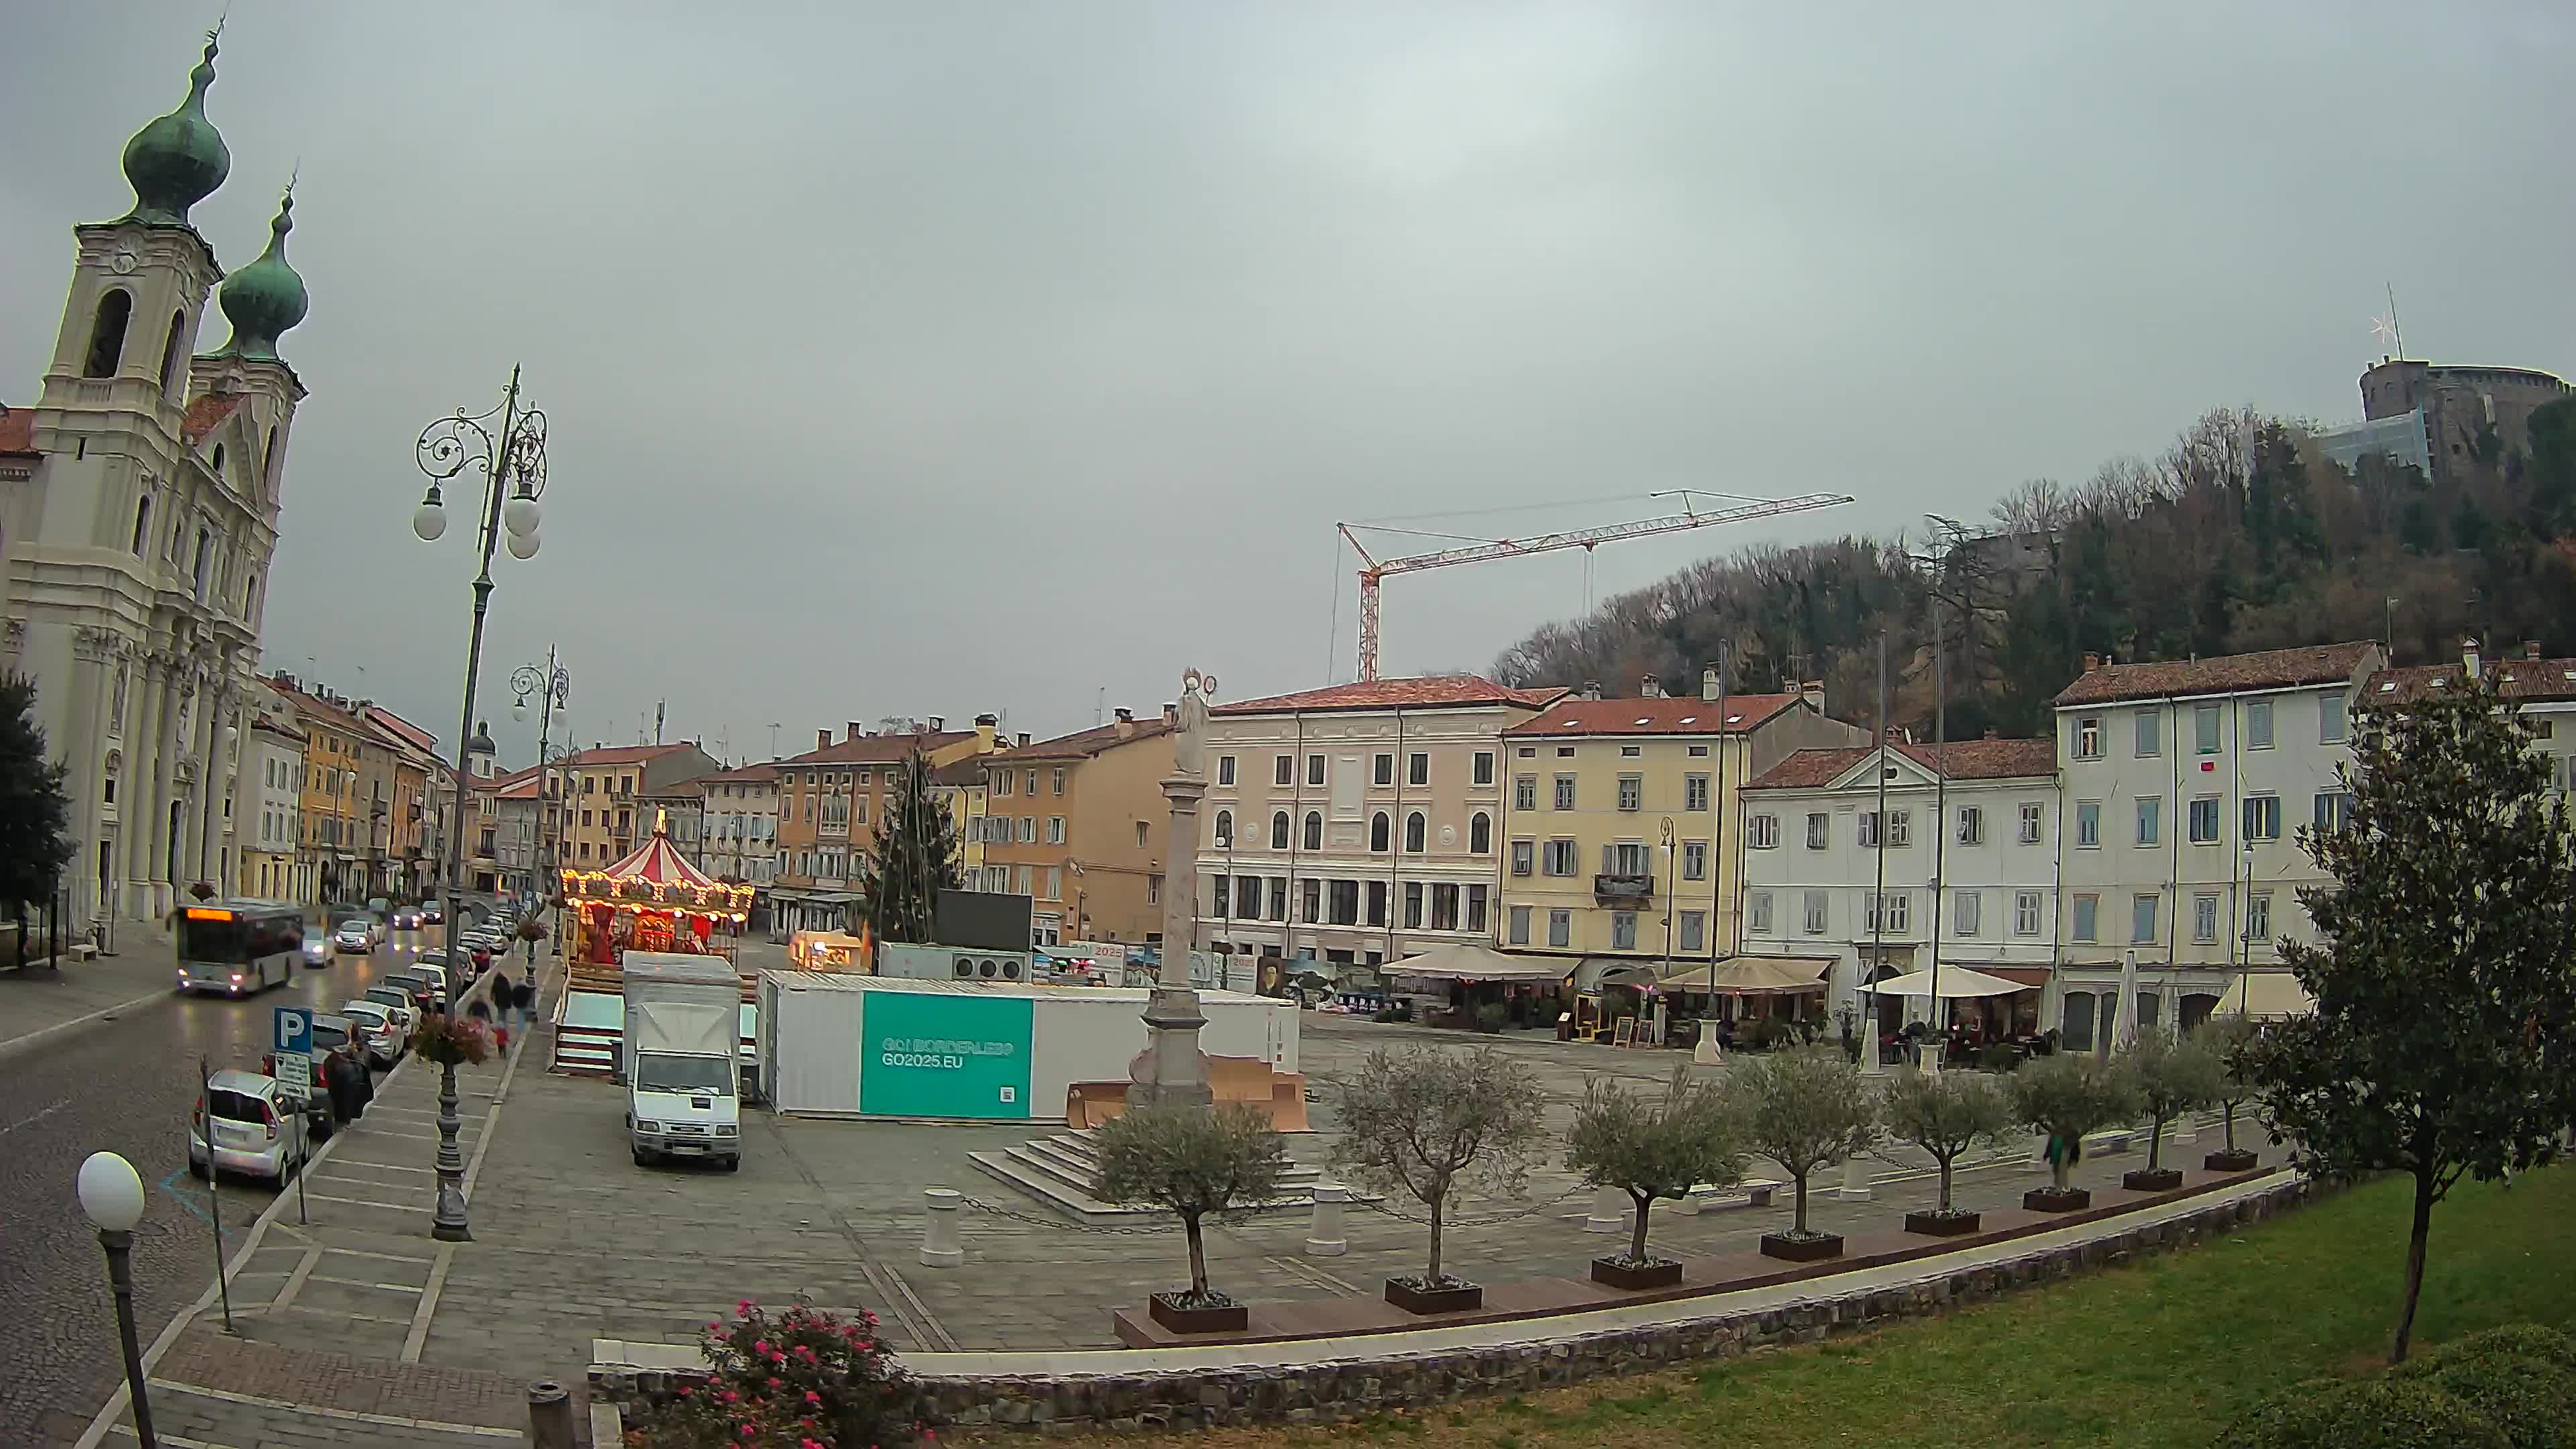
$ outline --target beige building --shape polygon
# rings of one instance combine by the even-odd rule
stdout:
[[[1495,941],[1498,928],[1505,796],[1502,735],[1563,695],[1558,689],[1517,690],[1471,674],[1367,681],[1217,706],[1211,711],[1205,754],[1209,789],[1201,805],[1195,906],[1198,946],[1223,954],[1257,953],[1374,967],[1450,943]]]
[[[1122,708],[1113,722],[1051,740],[1016,746],[983,759],[986,786],[981,863],[985,880],[1000,872],[1006,891],[1032,897],[1032,933],[1037,945],[1082,941],[1156,943],[1161,940],[1169,807],[1159,785],[1174,767],[1172,712],[1142,722]]]
[[[777,762],[779,784],[776,883],[772,892],[774,935],[801,929],[844,929],[853,921],[852,909],[863,893],[867,855],[899,785],[902,765],[917,751],[934,770],[991,751],[998,743],[994,716],[982,716],[973,731],[947,731],[937,716],[914,727],[871,731],[858,721],[848,722],[843,740],[834,742],[828,729],[818,729],[816,749]]]
[[[766,888],[775,878],[778,864],[777,834],[780,809],[779,767],[772,762],[707,775],[696,782],[701,792],[700,811],[703,821],[697,865],[717,877]]]
[[[694,743],[595,748],[578,752],[557,767],[566,791],[557,855],[559,868],[596,872],[624,857],[650,836],[655,822],[644,800],[668,795],[675,786],[717,772],[720,764]]]

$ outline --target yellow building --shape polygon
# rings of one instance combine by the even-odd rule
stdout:
[[[593,748],[576,753],[557,767],[566,796],[558,839],[558,867],[595,872],[625,856],[653,835],[654,814],[639,798],[667,795],[676,784],[719,772],[721,765],[691,741],[671,744]]]
[[[367,842],[360,783],[362,751],[370,747],[372,735],[353,714],[280,678],[271,684],[291,706],[304,737],[297,848],[298,874],[319,904],[342,904],[365,899],[370,878],[364,861]]]
[[[1866,743],[1867,731],[1825,717],[1820,693],[1737,695],[1720,700],[1713,673],[1698,698],[1667,697],[1651,679],[1646,697],[1619,699],[1566,697],[1504,732],[1502,942],[1508,952],[1564,957],[1570,974],[1591,957],[1606,963],[1712,960],[1736,949],[1743,845],[1734,828],[1739,788],[1795,749]]]
[[[1122,708],[1113,722],[1051,740],[1014,746],[979,761],[988,779],[987,852],[989,888],[1032,897],[1032,935],[1041,946],[1075,941],[1160,942],[1169,807],[1159,782],[1174,771],[1173,716],[1139,720]]]
[[[941,801],[958,835],[961,879],[966,890],[985,890],[985,826],[988,795],[982,760],[971,756],[934,769],[931,779],[934,796]]]

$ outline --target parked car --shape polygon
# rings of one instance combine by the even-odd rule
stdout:
[[[371,954],[376,943],[373,931],[363,920],[353,918],[340,924],[332,938],[332,946],[335,954]]]
[[[391,915],[391,929],[396,931],[417,930],[422,924],[422,916],[418,907],[401,907],[394,910]]]
[[[403,1038],[407,1041],[419,1019],[420,1011],[415,995],[406,987],[390,984],[379,984],[365,991],[362,999],[379,1003]]]
[[[423,1014],[435,1009],[445,1001],[443,981],[423,974],[407,970],[378,977],[376,987],[396,987],[408,993],[416,1009]]]
[[[406,1049],[406,1035],[394,1022],[386,1004],[373,1000],[353,1000],[342,1005],[337,1013],[347,1020],[365,1048],[371,1065],[388,1068],[398,1063]]]
[[[301,1166],[303,1137],[291,1120],[302,1103],[286,1096],[275,1078],[245,1071],[227,1070],[212,1074],[192,1113],[189,1129],[189,1158],[191,1169],[209,1177],[226,1170],[262,1178],[280,1186]]]
[[[328,928],[318,923],[305,925],[301,934],[301,960],[307,967],[328,967],[336,957],[333,934]]]

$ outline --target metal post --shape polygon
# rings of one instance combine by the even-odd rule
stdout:
[[[537,1449],[573,1449],[575,1442],[574,1425],[569,1394],[564,1385],[552,1380],[541,1380],[530,1384],[527,1390],[529,1421],[528,1442]]]
[[[131,1231],[100,1231],[99,1237],[108,1262],[135,1433],[142,1449],[158,1449],[150,1414],[146,1372],[143,1364],[134,1314],[130,1267]],[[209,1142],[209,1161],[211,1173],[212,1146]]]
[[[1937,1072],[1939,1055],[1945,1046],[1950,1023],[1939,989],[1941,934],[1946,839],[1948,831],[1946,815],[1946,782],[1948,770],[1946,751],[1946,680],[1943,657],[1946,645],[1937,595],[1931,600],[1935,647],[1933,655],[1936,701],[1934,758],[1936,762],[1933,869],[1929,925],[1930,957],[1929,1000],[1935,1039],[1931,1061]]]
[[[1887,633],[1882,629],[1878,643],[1876,751],[1877,796],[1874,858],[1876,879],[1871,917],[1872,937],[1871,977],[1883,966],[1886,801],[1888,688],[1887,681]],[[1883,1073],[1878,1040],[1878,1006],[1876,994],[1865,989],[1861,994],[1861,1023],[1863,1030],[1863,1072],[1874,1075]]]
[[[225,1333],[236,1334],[229,1301],[229,1287],[225,1264],[219,1177],[210,1100],[210,1067],[206,1058],[200,1057],[200,1107],[204,1115],[202,1130],[206,1147],[210,1223],[214,1238],[214,1252]]]

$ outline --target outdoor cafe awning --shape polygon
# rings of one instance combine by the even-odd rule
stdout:
[[[1938,995],[1946,999],[1976,998],[2009,994],[2033,988],[1965,967],[1951,966],[1939,970]],[[1933,973],[1928,970],[1908,973],[1871,983],[1864,989],[1878,994],[1928,998],[1934,994]]]
[[[1669,992],[1688,992],[1719,995],[1757,995],[1798,993],[1825,990],[1824,974],[1832,964],[1831,958],[1788,956],[1733,956],[1710,963],[1698,963],[1678,969],[1661,980],[1659,989]]]
[[[1473,944],[1459,944],[1440,948],[1386,964],[1381,970],[1389,976],[1492,982],[1556,981],[1567,973],[1568,963],[1561,957],[1512,955]]]
[[[2304,1014],[2314,1009],[2314,1001],[2288,971],[2248,971],[2229,987],[2214,1014],[2223,1015],[2240,1014],[2256,1020],[2273,1019]]]

